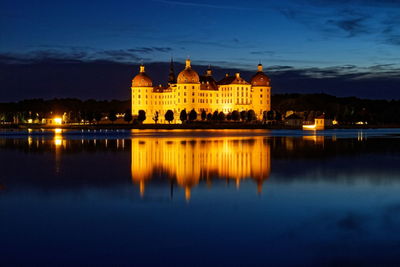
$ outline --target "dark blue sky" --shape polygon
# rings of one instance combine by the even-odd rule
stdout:
[[[399,80],[400,74],[400,1],[390,0],[321,0],[241,1],[237,0],[223,1],[198,0],[186,1],[152,0],[134,1],[65,1],[1,0],[0,5],[0,64],[24,64],[51,61],[95,62],[99,60],[135,65],[142,61],[146,63],[168,61],[172,55],[176,61],[183,61],[188,55],[194,64],[205,65],[210,64],[224,68],[254,69],[260,59],[270,73],[289,69],[315,79],[330,79],[345,76],[352,79],[390,79]],[[389,94],[381,98],[392,98]]]

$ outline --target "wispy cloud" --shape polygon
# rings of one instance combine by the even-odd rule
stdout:
[[[230,5],[219,5],[202,3],[190,2],[173,1],[167,0],[151,0],[151,1],[169,5],[174,5],[190,7],[205,8],[219,9],[232,10],[241,10],[239,11],[246,10],[250,10],[254,8],[246,7],[242,7]]]
[[[278,9],[280,13],[289,19],[301,23],[314,30],[319,30],[323,37],[340,38],[351,38],[370,35],[374,37],[373,39],[379,42],[392,45],[400,45],[399,37],[400,17],[397,9],[400,8],[400,2],[387,0],[386,1],[370,0],[365,1],[357,0],[345,0],[341,1],[325,0],[306,0],[299,2],[305,6],[300,8],[299,3],[294,3],[290,6]],[[379,10],[374,8],[379,7]]]

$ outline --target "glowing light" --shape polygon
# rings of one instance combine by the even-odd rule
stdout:
[[[54,130],[55,134],[54,138],[54,142],[55,146],[61,146],[63,141],[62,136],[62,130],[61,128],[57,128],[55,129]]]
[[[61,125],[62,123],[62,118],[58,117],[55,117],[53,120],[54,124]]]
[[[55,137],[54,140],[54,144],[57,146],[61,146],[62,144],[62,138],[60,137]]]
[[[34,122],[33,121],[32,119],[28,119],[28,123],[30,124]]]
[[[303,125],[303,130],[316,130],[316,125],[314,124],[312,125]]]

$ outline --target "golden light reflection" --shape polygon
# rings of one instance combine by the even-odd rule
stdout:
[[[58,128],[54,129],[54,134],[55,132],[54,139],[54,143],[56,147],[61,146],[63,143],[62,133],[62,129]]]
[[[211,184],[211,179],[217,177],[229,180],[233,180],[237,188],[239,188],[241,180],[248,179],[252,179],[256,181],[257,185],[257,190],[260,194],[262,190],[263,181],[269,177],[270,171],[270,148],[264,137],[209,137],[208,138],[198,137],[155,138],[139,137],[132,139],[131,156],[131,169],[132,179],[134,183],[139,185],[141,195],[143,196],[145,192],[145,185],[155,174],[160,173],[167,174],[169,178],[175,180],[178,185],[184,189],[185,193],[185,197],[188,201],[191,196],[191,189],[196,186],[202,181]]]
[[[313,135],[307,136],[303,136],[303,140],[308,141],[312,141],[316,144],[324,144],[324,136],[320,136],[315,134]]]

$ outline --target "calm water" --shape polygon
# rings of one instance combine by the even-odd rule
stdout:
[[[153,131],[41,132],[0,132],[0,263],[5,264],[86,264],[209,265],[345,265],[400,265],[400,130],[339,130],[313,133],[298,131]]]

